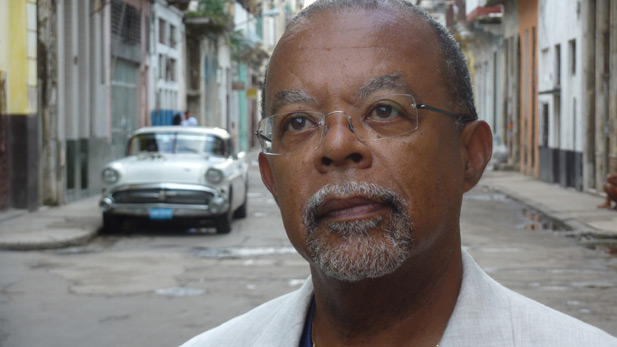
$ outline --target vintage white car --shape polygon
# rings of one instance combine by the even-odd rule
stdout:
[[[152,220],[183,221],[194,221],[216,227],[217,233],[228,233],[231,229],[232,217],[242,218],[246,216],[247,210],[248,167],[244,153],[235,153],[232,139],[227,131],[219,128],[172,126],[142,127],[133,133],[128,143],[127,157],[108,163],[101,173],[104,187],[99,206],[103,214],[104,231],[113,231],[121,228],[126,218],[144,218]]]

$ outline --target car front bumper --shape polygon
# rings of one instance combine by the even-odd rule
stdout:
[[[220,194],[218,190],[207,186],[192,184],[158,183],[154,184],[138,184],[118,186],[112,190],[105,192],[100,201],[99,206],[102,212],[106,214],[139,217],[148,217],[152,219],[166,219],[188,217],[211,217],[223,214],[230,209],[228,198]],[[165,212],[162,218],[160,212]]]

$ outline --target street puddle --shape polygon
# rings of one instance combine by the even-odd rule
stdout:
[[[581,239],[582,243],[589,249],[600,250],[613,257],[617,257],[617,239],[612,235],[600,235],[586,234]]]
[[[511,247],[484,247],[480,248],[481,251],[487,253],[512,253],[521,252],[523,248]]]
[[[526,222],[523,224],[522,229],[532,231],[537,230],[560,231],[568,231],[569,229],[567,226],[550,218],[535,210],[527,208],[522,208],[521,212],[521,216],[524,217]]]
[[[614,288],[617,284],[615,281],[612,281],[608,280],[606,281],[585,281],[571,282],[570,284],[572,287],[579,288],[605,289]]]
[[[505,194],[497,192],[492,191],[488,193],[476,193],[478,194],[471,193],[467,193],[463,195],[463,200],[476,201],[504,201],[509,199]]]
[[[155,290],[155,294],[166,296],[176,297],[195,296],[205,294],[206,290],[196,288],[180,287],[171,287],[169,288],[164,288]]]
[[[261,256],[278,255],[297,254],[296,250],[290,246],[284,247],[239,247],[217,248],[200,248],[194,249],[192,253],[201,258],[212,259],[228,259],[250,257]]]

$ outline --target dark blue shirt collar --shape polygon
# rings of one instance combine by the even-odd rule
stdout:
[[[311,304],[307,313],[304,326],[299,345],[299,347],[312,347],[313,345],[312,336],[311,336],[315,307],[315,298],[313,297]]]

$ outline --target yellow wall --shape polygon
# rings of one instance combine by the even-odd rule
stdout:
[[[8,30],[7,31],[8,23],[8,0],[0,0],[0,89],[6,79],[7,64],[7,60]],[[0,90],[0,114],[6,113],[5,110],[6,106],[2,103],[6,100],[5,95],[6,90]]]
[[[37,54],[36,50],[37,44],[36,31],[37,27],[36,0],[0,0],[0,72],[6,80],[6,113],[12,115],[22,115],[36,113],[37,109]]]

